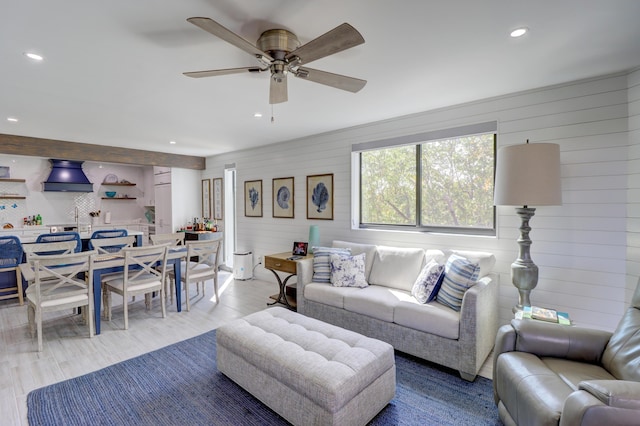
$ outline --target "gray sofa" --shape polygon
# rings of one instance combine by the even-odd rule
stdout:
[[[632,299],[631,307],[627,310],[614,333],[591,329],[547,323],[531,320],[513,320],[510,324],[502,326],[497,334],[494,357],[494,394],[501,419],[508,425],[640,425],[640,286],[639,282]]]
[[[369,284],[366,288],[336,287],[329,283],[314,282],[313,259],[306,259],[297,263],[297,304],[299,313],[387,342],[398,350],[459,371],[460,376],[466,380],[473,381],[493,347],[498,326],[498,276],[491,272],[496,258],[490,253],[470,251],[456,253],[480,265],[480,272],[476,283],[464,293],[460,312],[435,301],[421,305],[411,294],[411,289],[423,266],[432,258],[443,264],[448,258],[441,250],[424,250],[420,248],[399,248],[334,241],[333,247],[350,249],[352,255],[366,253],[365,275]]]

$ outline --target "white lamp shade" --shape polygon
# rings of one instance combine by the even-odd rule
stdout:
[[[497,159],[494,198],[494,205],[527,206],[562,205],[562,199],[560,173],[560,152],[559,145],[547,143],[529,143],[502,147],[497,154]]]

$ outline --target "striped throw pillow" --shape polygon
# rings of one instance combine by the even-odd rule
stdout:
[[[313,282],[324,283],[331,283],[331,262],[330,255],[332,254],[351,255],[351,250],[347,248],[312,247],[314,256],[313,263]]]
[[[464,294],[469,288],[476,284],[480,268],[477,263],[473,263],[464,257],[452,254],[447,261],[445,267],[445,273],[441,288],[437,295],[436,301],[456,311],[460,311]]]

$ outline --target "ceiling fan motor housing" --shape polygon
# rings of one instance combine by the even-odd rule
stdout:
[[[290,53],[299,47],[300,43],[296,35],[284,29],[271,29],[262,33],[257,42],[257,47],[277,60],[283,60],[286,54]]]

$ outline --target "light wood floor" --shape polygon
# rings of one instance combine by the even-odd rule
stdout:
[[[101,322],[102,334],[89,339],[88,329],[79,316],[66,312],[53,313],[44,317],[43,328],[44,352],[37,352],[37,340],[31,338],[28,327],[26,305],[20,307],[16,299],[0,301],[0,410],[1,416],[0,425],[27,425],[26,397],[29,391],[57,382],[82,375],[214,329],[231,320],[242,317],[265,308],[270,295],[277,292],[277,284],[255,279],[246,281],[234,280],[229,272],[220,272],[220,304],[215,303],[212,280],[208,282],[204,297],[196,294],[195,286],[191,286],[191,311],[187,312],[183,302],[183,312],[177,312],[175,303],[167,303],[167,318],[161,318],[159,301],[155,297],[151,311],[146,311],[142,296],[129,305],[129,330],[123,330],[123,314],[120,300],[114,299],[113,320]],[[491,357],[480,372],[484,377],[491,377]]]

